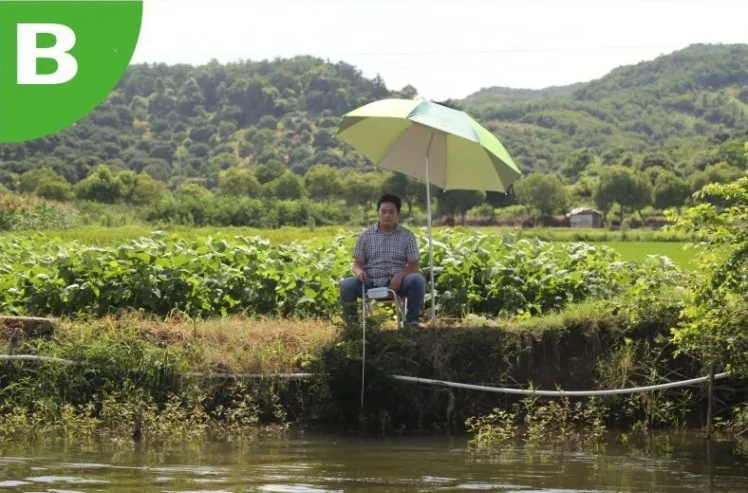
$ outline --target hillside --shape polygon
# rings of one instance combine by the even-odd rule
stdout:
[[[584,83],[577,83],[572,85],[562,86],[554,86],[541,89],[522,89],[498,86],[483,88],[472,94],[461,102],[469,104],[473,108],[480,108],[483,106],[488,106],[518,104],[544,99],[548,99],[553,97],[572,93],[575,89],[584,85]]]
[[[638,154],[657,152],[667,154],[676,167],[685,171],[691,167],[704,168],[698,153],[716,135],[742,132],[748,125],[748,45],[692,45],[682,50],[634,65],[619,67],[600,79],[587,83],[536,91],[486,88],[466,98],[459,103],[497,133],[527,169],[546,170],[557,169],[575,149],[590,148],[599,155],[619,149]]]
[[[361,158],[341,148],[333,136],[337,122],[335,116],[364,103],[396,94],[387,89],[381,81],[363,78],[354,67],[341,63],[333,65],[312,57],[298,57],[290,60],[246,62],[223,65],[212,63],[202,66],[133,65],[107,100],[76,126],[55,135],[25,144],[0,146],[0,182],[13,186],[11,174],[19,174],[36,167],[50,168],[74,183],[84,178],[96,165],[104,163],[117,167],[145,172],[157,179],[176,185],[187,178],[197,178],[211,189],[216,185],[219,171],[244,163],[261,164],[275,158],[302,175],[314,163],[325,163],[340,167],[362,165]]]
[[[97,165],[106,164],[113,170],[129,170],[147,175],[174,192],[187,181],[211,190],[218,187],[222,170],[250,167],[262,186],[283,176],[285,191],[274,196],[297,197],[298,181],[315,164],[325,164],[338,169],[365,169],[369,163],[334,137],[341,114],[360,105],[385,97],[414,97],[417,90],[409,85],[397,92],[387,87],[380,78],[367,79],[353,66],[343,63],[332,64],[317,58],[302,56],[294,58],[221,64],[214,62],[201,66],[149,64],[132,65],[110,97],[84,120],[57,135],[22,144],[0,146],[0,184],[11,190],[24,190],[18,176],[37,167],[50,169],[72,184],[82,181]],[[714,149],[728,137],[739,135],[748,125],[748,45],[722,46],[695,45],[655,60],[618,68],[599,80],[537,91],[505,88],[486,88],[461,101],[450,101],[466,109],[498,134],[525,172],[558,169],[574,154],[587,147],[609,164],[635,165],[643,160],[662,163],[684,175],[722,159],[734,166],[742,164],[742,140],[732,138],[715,158]],[[106,200],[110,191],[96,188],[111,178],[104,174],[78,196]],[[45,185],[49,196],[70,194],[60,184]],[[247,190],[256,190],[256,186],[248,182]],[[285,168],[296,176],[284,175]]]

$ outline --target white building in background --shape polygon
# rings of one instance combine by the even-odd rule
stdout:
[[[581,207],[572,210],[568,215],[570,227],[593,228],[598,228],[602,227],[602,214],[600,211],[590,208]]]

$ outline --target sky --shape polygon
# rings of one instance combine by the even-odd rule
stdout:
[[[748,43],[748,0],[733,0],[405,0],[144,0],[143,25],[132,63],[151,62],[203,64],[213,59],[224,62],[310,55],[336,62],[341,60],[356,66],[367,78],[380,74],[390,90],[412,84],[423,97],[436,100],[464,97],[482,88],[494,86],[537,88],[581,82],[599,78],[618,66],[633,64],[681,49],[693,43]]]

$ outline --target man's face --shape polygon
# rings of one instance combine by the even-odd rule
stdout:
[[[399,213],[398,215],[397,209],[394,203],[388,202],[383,202],[380,206],[378,213],[379,217],[379,220],[382,225],[391,226],[397,224]]]

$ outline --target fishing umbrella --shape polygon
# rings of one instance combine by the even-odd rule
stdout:
[[[385,99],[364,105],[344,115],[337,133],[339,137],[376,165],[426,182],[427,190],[428,243],[431,291],[431,317],[435,319],[435,303],[430,184],[445,190],[474,190],[493,191],[505,193],[510,185],[522,175],[519,169],[501,142],[490,132],[465,113],[427,100]]]

